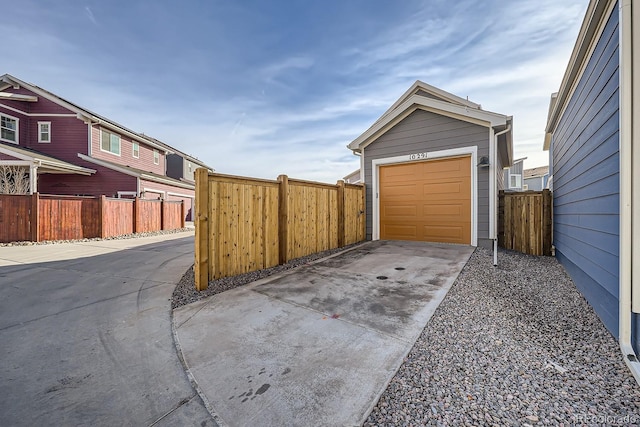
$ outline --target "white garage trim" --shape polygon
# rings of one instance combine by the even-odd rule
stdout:
[[[165,199],[166,192],[162,190],[159,190],[151,188],[143,187],[143,192],[146,193],[146,192],[160,194],[162,197],[162,199]]]
[[[423,157],[419,160],[427,160],[440,159],[450,157],[467,156],[471,156],[471,241],[471,246],[477,246],[477,161],[477,146],[466,147],[437,151],[426,152],[426,159]],[[373,203],[372,240],[379,240],[380,232],[380,225],[379,220],[380,216],[379,181],[379,167],[389,165],[416,162],[415,155],[407,155],[397,156],[372,160],[372,193]]]
[[[186,198],[192,199],[194,197],[193,195],[189,195],[183,194],[167,191],[166,195],[167,194],[169,196],[174,196]]]

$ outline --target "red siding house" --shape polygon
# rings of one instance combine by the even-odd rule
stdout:
[[[169,157],[172,165],[178,162],[194,170],[198,167],[210,168],[196,158],[181,152],[160,141],[129,129],[115,122],[76,105],[46,90],[6,74],[0,77],[0,161],[1,179],[6,181],[28,176],[28,193],[38,192],[47,194],[122,197],[138,197],[152,199],[181,200],[185,202],[186,219],[190,221],[195,187],[192,174],[186,174],[179,168],[167,168]]]

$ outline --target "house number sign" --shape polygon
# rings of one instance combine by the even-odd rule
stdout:
[[[426,160],[427,158],[427,153],[425,152],[421,152],[423,153],[418,153],[410,154],[409,156],[409,160]]]

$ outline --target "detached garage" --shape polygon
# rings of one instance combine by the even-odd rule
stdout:
[[[512,165],[512,117],[483,110],[479,105],[424,83],[418,80],[366,131],[347,146],[361,158],[361,174],[367,190],[367,239],[408,240],[465,244],[491,247],[497,238],[497,195],[503,184],[503,169]]]

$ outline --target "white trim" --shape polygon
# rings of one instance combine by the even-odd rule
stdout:
[[[171,196],[182,197],[192,199],[195,197],[195,193],[194,195],[187,195],[173,192],[167,191],[166,194]]]
[[[38,143],[51,143],[51,130],[52,126],[51,125],[51,121],[39,121],[37,122],[38,132]],[[48,140],[43,140],[42,137],[42,130],[41,126],[43,125],[47,125],[48,127],[47,136],[48,134]]]
[[[412,95],[391,113],[383,117],[347,146],[348,148],[355,151],[360,150],[375,141],[377,137],[399,122],[413,112],[420,109],[486,127],[491,127],[504,125],[508,125],[509,117],[504,115],[482,110],[471,109],[466,107],[417,95]]]
[[[76,114],[62,113],[56,113],[52,114],[48,113],[29,113],[15,108],[2,103],[0,103],[0,107],[8,109],[16,113],[30,117],[72,117],[74,118],[78,116]]]
[[[477,246],[478,219],[477,212],[478,201],[477,188],[477,146],[464,147],[437,151],[427,152],[427,157],[426,161],[451,157],[464,156],[471,156],[471,246]],[[379,167],[387,165],[409,163],[417,162],[408,155],[404,155],[371,160],[372,184],[372,240],[379,240],[380,236],[379,217],[380,217],[379,208]]]
[[[494,184],[497,179],[496,177],[497,147],[497,140],[493,128],[489,128],[489,133],[489,201],[488,205],[489,211],[489,239],[496,239],[496,231],[495,216],[497,189]],[[490,178],[494,176],[494,180]]]
[[[620,143],[619,147],[620,175],[620,187],[619,258],[619,344],[624,360],[639,384],[640,382],[640,363],[633,347],[632,338],[632,313],[640,307],[634,307],[634,296],[637,301],[637,292],[640,291],[636,275],[640,269],[633,263],[639,258],[638,251],[634,251],[634,240],[640,236],[640,228],[638,224],[638,210],[634,206],[634,202],[640,203],[640,192],[634,182],[639,180],[632,166],[640,164],[640,156],[637,143],[640,136],[634,130],[634,117],[639,116],[635,103],[634,95],[638,93],[638,87],[633,84],[640,80],[633,68],[634,59],[633,36],[635,22],[639,20],[640,13],[633,10],[632,0],[621,0],[619,15],[620,44],[619,48],[620,70],[619,90],[620,102]]]
[[[139,142],[135,141],[131,141],[132,147],[132,157],[138,159],[139,159],[140,150],[140,146]],[[137,146],[137,149],[138,155],[135,155],[136,149],[135,151],[134,147]]]
[[[147,192],[152,193],[159,194],[161,195],[163,200],[166,198],[166,192],[162,190],[159,190],[151,188],[143,187],[142,192],[147,193]]]
[[[30,168],[30,194],[34,194],[38,191],[37,186],[38,181],[37,177],[37,173],[38,167],[34,165],[33,164]]]
[[[140,174],[128,169],[124,166],[120,167],[106,162],[107,161],[101,161],[95,158],[87,156],[81,153],[77,153],[78,157],[86,161],[117,171],[133,177],[140,177]]]
[[[120,198],[122,197],[120,196],[132,196],[137,197],[138,193],[135,191],[117,191],[117,197]]]
[[[111,154],[116,156],[121,157],[122,147],[122,136],[110,130],[104,129],[101,127],[99,127],[99,139],[100,139],[99,143],[100,151],[103,152]],[[109,150],[105,150],[102,146],[103,132],[107,132],[111,135],[115,135],[118,137],[119,141],[118,148],[119,148],[118,153],[115,153]],[[109,146],[111,145],[109,140]]]
[[[17,161],[11,160],[0,160],[0,165],[19,166],[29,166],[34,165],[32,161],[21,160]]]
[[[36,102],[39,100],[36,96],[4,92],[0,92],[0,99],[4,99],[13,100],[24,102]]]
[[[0,141],[2,141],[10,143],[17,145],[19,145],[19,133],[20,125],[19,123],[20,119],[2,112],[0,112],[0,118],[3,116],[16,121],[16,127],[14,131],[16,136],[15,142],[8,139],[3,139],[1,136],[1,126],[0,129]]]

